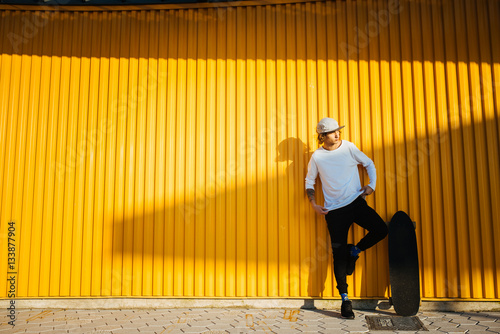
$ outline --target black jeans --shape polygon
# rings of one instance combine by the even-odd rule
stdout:
[[[334,273],[337,283],[337,288],[341,294],[347,293],[346,272],[349,251],[347,245],[348,232],[353,222],[354,222],[369,232],[359,242],[356,246],[363,251],[373,246],[380,241],[385,238],[388,232],[387,226],[383,219],[379,216],[375,210],[368,206],[365,200],[360,196],[350,204],[341,208],[329,211],[326,217],[327,224],[331,239],[332,245],[334,264]]]

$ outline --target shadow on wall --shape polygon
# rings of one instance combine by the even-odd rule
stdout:
[[[132,280],[143,294],[143,285],[155,290],[151,280],[161,275],[162,293],[169,295],[195,295],[234,296],[312,296],[319,297],[331,295],[334,282],[331,269],[332,265],[330,242],[324,218],[318,216],[311,210],[304,191],[304,180],[312,150],[298,138],[289,138],[278,144],[276,162],[284,168],[277,178],[229,190],[205,190],[205,196],[196,195],[177,199],[177,203],[161,212],[146,213],[133,219],[115,222],[113,231],[112,254],[104,257],[112,259],[113,270],[108,270],[106,275],[112,275],[115,288],[126,294],[131,293],[126,289],[133,289]],[[386,284],[376,285],[361,282],[358,276],[359,291],[365,296],[384,296]],[[322,193],[318,190],[318,200],[322,202]],[[246,177],[235,172],[235,178]],[[377,262],[372,253],[371,259]],[[384,257],[377,261],[386,261]],[[115,284],[121,285],[118,289]]]
[[[309,271],[300,277],[308,277],[308,296],[322,297],[325,289],[325,282],[327,278],[327,271],[330,271],[330,280],[332,279],[333,267],[333,262],[331,251],[331,242],[326,223],[323,217],[317,215],[314,211],[310,210],[316,219],[310,219],[310,226],[309,231],[303,231],[311,235],[311,240],[309,245],[303,245],[302,247],[310,247],[310,256],[301,261],[305,263],[309,266]],[[277,161],[289,163],[286,168],[285,177],[290,180],[302,180],[304,186],[308,163],[314,151],[310,149],[307,145],[297,138],[289,138],[278,144],[278,152]],[[323,197],[321,189],[321,182],[318,177],[316,186],[318,201],[319,203],[323,202]],[[304,202],[304,196],[297,196],[298,203]]]
[[[113,279],[123,283],[120,273],[141,285],[159,278],[155,284],[162,284],[163,295],[254,296],[310,296],[317,297],[337,295],[332,273],[330,241],[324,220],[311,210],[304,191],[304,179],[312,150],[298,138],[289,138],[278,144],[276,161],[284,170],[275,180],[269,179],[232,190],[195,195],[194,203],[186,199],[161,213],[156,212],[115,223],[115,240],[112,247]],[[375,161],[378,172],[377,192],[367,201],[388,221],[397,210],[404,210],[416,221],[421,271],[422,296],[469,296],[482,280],[494,282],[497,275],[489,269],[497,266],[499,250],[498,243],[500,235],[493,212],[497,209],[489,205],[480,210],[482,201],[492,204],[490,195],[496,196],[489,182],[498,180],[498,160],[485,165],[487,141],[497,141],[485,127],[495,126],[493,121],[439,135],[430,135],[428,139],[407,140],[392,147],[374,148],[358,146]],[[354,276],[349,278],[350,294],[365,297],[384,297],[388,287],[387,242],[383,241],[364,255]],[[359,240],[365,233],[360,227],[353,227],[348,240]],[[154,220],[161,216],[161,225]],[[473,136],[477,142],[466,141]],[[496,152],[488,151],[498,157],[498,145]],[[121,268],[121,262],[130,264]]]
[[[243,170],[227,171],[222,179],[216,180],[215,184],[207,183],[205,189],[196,189],[197,193],[176,199],[174,204],[163,211],[137,215],[132,219],[115,222],[112,250],[113,270],[108,272],[114,281],[112,285],[117,289],[133,289],[130,283],[139,284],[141,292],[144,279],[150,286],[158,265],[160,270],[162,293],[167,295],[250,296],[323,296],[331,259],[330,243],[324,220],[314,215],[305,196],[304,181],[311,150],[298,138],[288,138],[278,145],[275,159],[272,164],[281,167],[275,179],[266,178],[254,184],[241,185],[229,190],[220,189],[230,184],[230,179],[247,179],[247,175],[238,173]],[[253,162],[245,161],[247,166]],[[122,284],[119,288],[114,284]]]

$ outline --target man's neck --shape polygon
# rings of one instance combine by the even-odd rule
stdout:
[[[337,149],[341,146],[342,140],[340,140],[336,143],[328,146],[324,144],[323,143],[323,147],[325,150],[332,151]]]

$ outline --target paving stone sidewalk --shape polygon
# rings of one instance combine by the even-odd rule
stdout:
[[[382,311],[355,311],[357,317],[353,320],[340,319],[339,310],[277,309],[150,309],[102,310],[28,309],[16,310],[15,326],[8,325],[9,318],[6,310],[0,310],[0,333],[98,333],[102,334],[115,333],[254,333],[363,333],[367,332],[380,334],[391,333],[417,333],[409,331],[370,331],[364,316],[396,316],[392,310]],[[418,333],[483,333],[487,334],[500,333],[500,312],[464,313],[440,312],[421,312],[417,315],[428,331],[422,331]]]

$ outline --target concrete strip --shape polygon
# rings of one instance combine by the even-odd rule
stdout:
[[[315,307],[319,309],[340,309],[341,301],[337,300],[286,299],[208,299],[204,298],[196,299],[154,298],[53,298],[49,299],[16,299],[16,309],[86,309],[90,310],[101,309],[147,309],[204,308],[234,308],[271,309],[309,309]],[[496,301],[425,301],[421,303],[420,311],[476,312],[495,311],[500,310],[500,302]],[[353,309],[358,310],[393,310],[387,300],[353,300]],[[6,309],[11,300],[0,300],[0,308]]]

